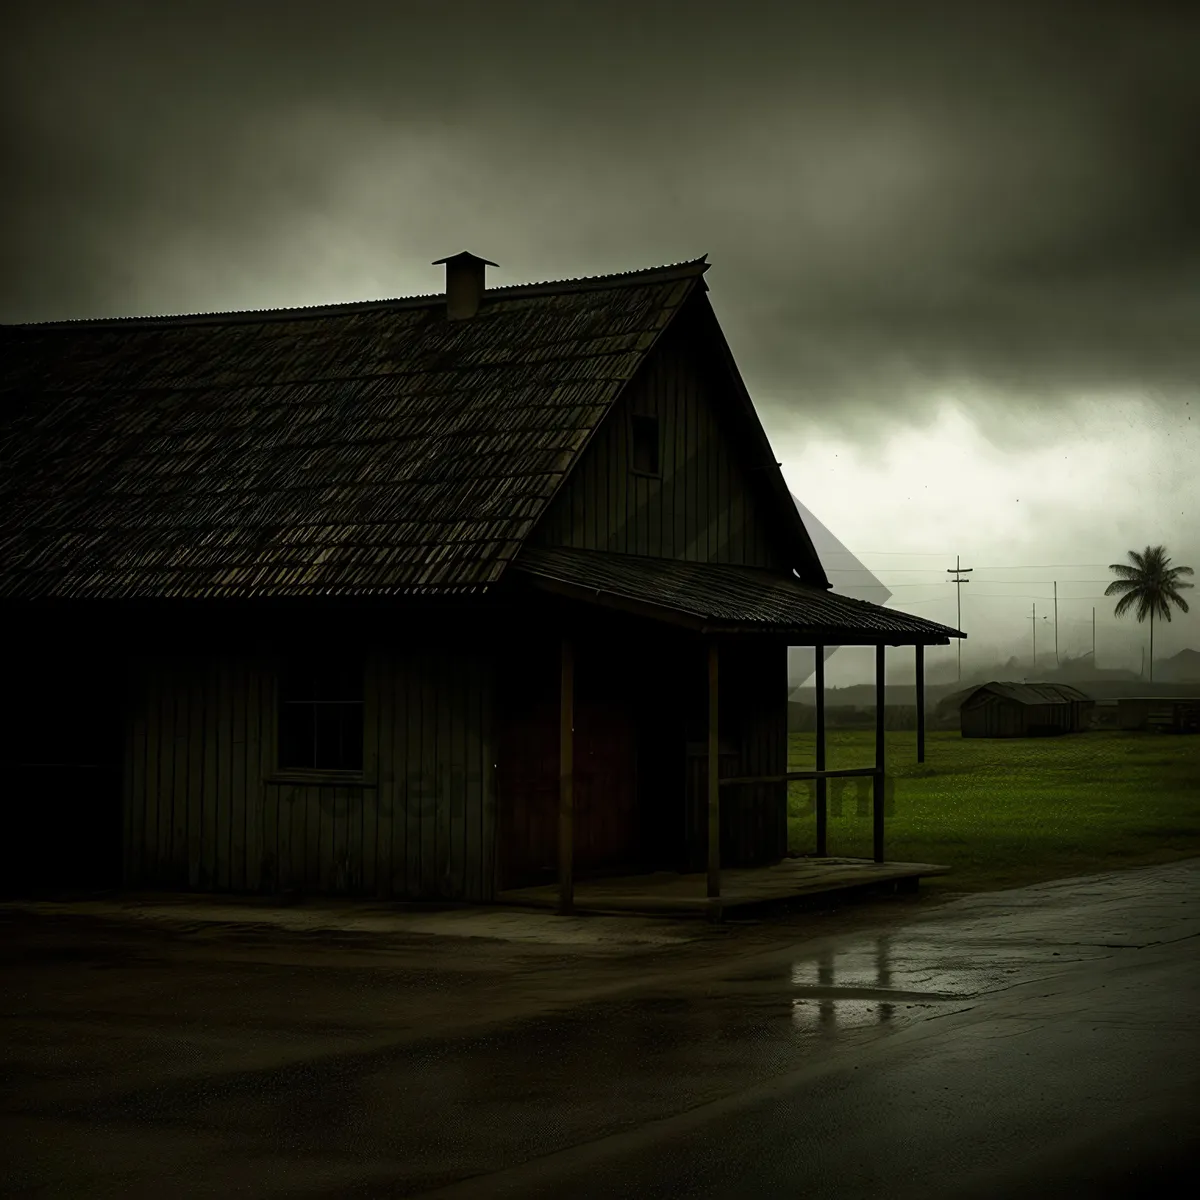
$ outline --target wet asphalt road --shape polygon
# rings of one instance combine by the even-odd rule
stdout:
[[[1084,941],[1037,953],[1014,920],[1003,938],[964,937],[952,926],[924,946],[901,933],[886,940],[891,961],[938,955],[933,942],[979,951],[1002,972],[1023,959],[1013,976],[1040,975],[1034,982],[997,986],[995,975],[966,997],[932,1001],[921,987],[968,988],[974,973],[966,964],[939,977],[892,970],[888,987],[911,989],[884,1000],[870,994],[870,948],[829,956],[839,981],[824,992],[810,987],[813,971],[802,971],[795,987],[798,1025],[834,1044],[873,1021],[874,1038],[849,1044],[769,1083],[685,1114],[499,1175],[435,1195],[541,1198],[797,1197],[864,1198],[1170,1197],[1191,1191],[1200,1156],[1200,967],[1194,923],[1163,920],[1163,929],[1134,931],[1101,921]],[[1173,939],[1157,944],[1153,931]]]
[[[24,1039],[7,1060],[4,1119],[6,1196],[220,1196],[371,1197],[425,1195],[499,1197],[971,1197],[1171,1195],[1180,1168],[1197,1162],[1200,1083],[1200,861],[965,898],[905,924],[805,943],[595,999],[461,1033],[292,1055],[274,1065],[201,1071],[201,1047],[164,1025],[128,1034],[133,1069],[108,1077],[89,1064],[87,1047],[70,1041],[67,1014],[47,1026],[7,1025]],[[245,968],[236,986],[243,1003],[262,1009],[263,1031],[278,1023],[279,980]],[[391,985],[376,974],[351,977],[356,1004],[371,1009]],[[151,1062],[157,1043],[179,1069],[139,1082],[138,1055]],[[223,1023],[215,1010],[207,1037],[241,1045],[254,1034]],[[304,1007],[303,976],[284,1004]]]

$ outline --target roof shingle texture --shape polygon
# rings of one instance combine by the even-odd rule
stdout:
[[[701,261],[620,276],[489,290],[475,318],[450,322],[443,297],[309,310],[5,327],[0,335],[0,597],[225,597],[472,592],[497,581],[610,407],[707,268]]]
[[[803,584],[799,580],[752,567],[662,559],[565,548],[530,547],[522,551],[512,566],[518,572],[621,599],[660,607],[702,623],[707,627],[752,632],[786,632],[808,637],[817,644],[854,644],[865,638],[885,637],[947,639],[962,635],[945,625]]]
[[[987,683],[965,694],[962,703],[982,693],[990,694],[1025,705],[1035,705],[1056,704],[1082,701],[1087,702],[1092,699],[1081,691],[1069,685],[1036,683],[1030,684],[1000,681]]]

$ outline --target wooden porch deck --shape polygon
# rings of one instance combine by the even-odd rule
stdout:
[[[931,864],[896,862],[878,863],[865,859],[835,858],[794,858],[766,867],[722,870],[720,898],[711,899],[706,896],[707,875],[703,872],[684,874],[666,871],[649,874],[576,880],[574,888],[575,911],[606,913],[671,914],[716,917],[728,909],[890,884],[915,891],[921,877],[949,873],[950,867]],[[496,897],[500,904],[524,907],[557,908],[559,886],[551,884],[503,891]]]

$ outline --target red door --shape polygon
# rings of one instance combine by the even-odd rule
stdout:
[[[514,696],[504,706],[499,719],[497,775],[500,888],[509,888],[549,882],[557,873],[557,834],[559,750],[558,743],[558,708],[546,702],[530,702]]]
[[[580,875],[635,868],[639,854],[635,728],[627,709],[617,703],[583,704],[576,721],[575,750],[575,872]]]
[[[499,811],[500,887],[507,888],[550,882],[558,875],[559,713],[557,696],[549,697],[546,686],[540,695],[514,689],[504,702],[500,716],[497,776]],[[626,705],[616,698],[601,698],[590,674],[577,674],[574,759],[574,870],[577,877],[636,866],[639,854],[635,725]]]

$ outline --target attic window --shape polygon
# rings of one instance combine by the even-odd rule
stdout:
[[[279,689],[278,765],[280,769],[361,771],[363,764],[363,673],[361,664],[306,664],[290,666],[281,675]]]
[[[631,417],[632,468],[635,473],[656,476],[660,475],[659,436],[659,423],[656,416],[635,414]]]

